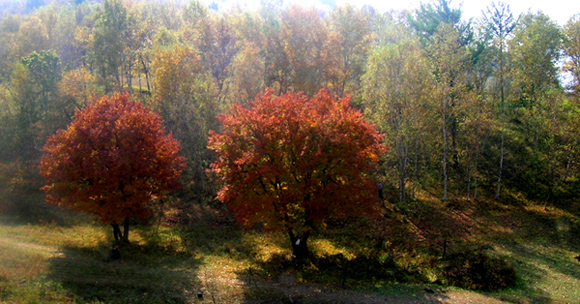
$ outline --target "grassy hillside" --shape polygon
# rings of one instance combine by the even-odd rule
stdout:
[[[426,197],[400,209],[388,205],[385,217],[354,221],[331,222],[325,230],[313,236],[311,244],[315,257],[312,261],[299,264],[289,260],[290,247],[284,234],[240,229],[226,213],[215,208],[197,205],[168,209],[163,219],[135,227],[131,236],[132,243],[121,248],[122,260],[112,261],[109,256],[113,240],[110,227],[94,222],[91,217],[47,209],[45,220],[29,223],[7,216],[0,217],[0,301],[4,303],[197,303],[199,292],[203,292],[204,303],[465,303],[468,299],[475,303],[572,303],[580,298],[580,263],[573,258],[580,253],[580,214],[573,204],[543,208],[543,204],[531,202],[515,197],[509,203],[458,201],[447,203]],[[449,286],[452,282],[445,274],[462,254],[468,255],[480,252],[513,265],[517,274],[516,286],[498,291],[473,291]]]

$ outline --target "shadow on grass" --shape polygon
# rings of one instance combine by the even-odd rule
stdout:
[[[187,253],[172,253],[156,246],[140,245],[128,245],[121,248],[121,260],[110,260],[110,248],[107,243],[88,248],[68,247],[62,248],[61,254],[54,257],[49,261],[48,279],[59,283],[74,296],[86,301],[100,301],[106,303],[190,303],[194,295],[201,285],[195,273],[199,265],[197,260]]]
[[[334,284],[328,284],[306,283],[300,282],[300,275],[285,270],[277,276],[273,277],[247,270],[237,274],[246,286],[243,303],[248,304],[285,303],[319,303],[323,304],[338,303],[385,303],[396,304],[411,303],[440,304],[447,303],[449,298],[445,293],[439,290],[417,285],[389,284],[378,283],[369,288],[362,288],[350,283],[344,288]]]
[[[546,304],[563,301],[574,297],[577,287],[571,286],[569,294],[559,295],[557,290],[564,285],[575,285],[574,280],[580,281],[580,271],[572,257],[571,252],[578,250],[577,236],[574,232],[578,229],[569,213],[551,207],[546,210],[537,206],[528,206],[521,204],[502,209],[489,210],[487,215],[489,226],[497,228],[486,237],[511,254],[509,260],[515,266],[519,279],[516,287],[493,296],[499,299],[514,302],[526,301],[532,303]],[[571,278],[567,283],[561,280],[565,277]]]
[[[407,280],[414,283],[427,280],[418,272],[402,269],[391,261],[361,255],[349,260],[340,255],[313,257],[309,260],[303,261],[289,260],[285,255],[273,255],[271,259],[258,265],[258,268],[249,268],[236,274],[245,287],[244,299],[243,303],[412,303],[445,303],[448,298],[445,294],[436,288],[428,288],[426,284],[418,285],[407,285],[396,283],[397,279]]]
[[[187,250],[198,255],[209,255],[218,256],[222,255],[239,260],[251,260],[256,254],[255,244],[245,241],[243,235],[249,231],[238,225],[232,215],[226,210],[224,206],[212,206],[202,203],[197,204],[181,204],[176,207],[173,215],[168,218],[169,223],[177,228],[178,234]]]

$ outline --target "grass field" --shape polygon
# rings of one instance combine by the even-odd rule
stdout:
[[[209,207],[193,206],[187,210],[169,212],[164,221],[143,226],[135,226],[130,237],[132,243],[121,248],[122,260],[112,261],[109,256],[112,243],[112,230],[84,215],[65,215],[66,220],[28,223],[6,216],[0,217],[0,303],[199,303],[356,303],[580,303],[580,264],[572,258],[580,253],[578,212],[551,207],[546,210],[540,206],[524,201],[508,206],[490,202],[481,203],[459,202],[452,205],[426,201],[414,205],[412,214],[405,218],[392,216],[384,227],[382,244],[393,256],[393,267],[405,277],[381,278],[357,277],[354,269],[344,275],[341,269],[324,269],[316,265],[307,265],[300,269],[284,266],[290,247],[284,234],[241,230],[229,217]],[[434,284],[440,279],[440,269],[433,265],[441,254],[441,238],[445,238],[449,253],[466,244],[484,244],[492,254],[499,256],[513,264],[519,274],[516,286],[496,292],[480,292]],[[345,260],[351,260],[368,251],[376,242],[360,233],[357,226],[336,225],[313,237],[310,246],[316,257],[326,257],[341,254]],[[408,249],[410,243],[423,249]],[[199,292],[203,292],[203,300],[198,299]],[[435,292],[426,292],[426,287]]]

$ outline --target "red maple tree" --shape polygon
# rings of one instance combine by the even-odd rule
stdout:
[[[223,133],[211,132],[208,147],[216,152],[218,158],[210,167],[223,184],[216,197],[228,205],[242,224],[249,226],[259,223],[265,223],[269,229],[281,229],[289,234],[294,256],[301,258],[309,255],[307,241],[313,230],[329,218],[341,218],[353,215],[376,214],[380,205],[377,195],[377,185],[368,174],[374,170],[381,154],[386,152],[386,146],[381,143],[383,137],[374,126],[365,121],[362,113],[350,107],[349,97],[336,100],[324,88],[312,99],[301,93],[291,93],[276,97],[269,89],[255,98],[250,109],[234,104],[230,114],[219,117],[223,127]]]
[[[179,178],[182,170],[185,166],[185,159],[179,155],[180,143],[162,128],[162,118],[142,104],[131,100],[128,94],[116,94],[110,97],[104,97],[92,105],[76,112],[75,118],[66,130],[60,130],[48,139],[40,165],[41,173],[46,179],[47,183],[42,189],[47,192],[47,202],[70,207],[76,210],[97,215],[102,222],[113,224],[114,239],[128,241],[130,217],[144,218],[150,214],[153,201],[167,192],[180,186]],[[125,227],[122,233],[119,226],[122,222]]]

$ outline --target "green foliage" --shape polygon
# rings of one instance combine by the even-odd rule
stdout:
[[[124,47],[127,42],[127,31],[128,27],[127,10],[121,0],[107,0],[103,2],[103,8],[98,11],[94,27],[94,31],[89,42],[88,51],[88,60],[95,69],[97,74],[106,88],[108,93],[121,87],[121,68],[124,58]]]
[[[8,161],[14,159],[15,155],[14,154],[16,146],[15,138],[14,134],[16,121],[15,116],[16,109],[11,95],[8,89],[4,85],[0,84],[0,142],[2,142],[3,149],[0,149],[0,161]]]
[[[513,65],[510,73],[513,80],[514,93],[516,94],[514,102],[519,106],[531,106],[540,101],[543,95],[547,93],[550,88],[558,85],[558,69],[556,64],[560,58],[563,36],[557,24],[546,15],[542,13],[533,14],[529,13],[521,17],[514,31],[514,38],[509,42],[511,61]]]
[[[428,97],[433,94],[435,82],[430,67],[427,55],[421,47],[418,41],[405,39],[394,43],[375,48],[369,59],[366,74],[362,76],[363,98],[363,106],[368,117],[386,134],[393,134],[385,139],[391,150],[388,154],[384,156],[385,162],[384,170],[386,183],[392,183],[397,185],[399,190],[399,202],[404,203],[407,199],[407,191],[406,187],[408,180],[419,184],[418,175],[419,165],[416,160],[422,157],[427,143],[432,141],[433,137],[430,118],[433,113],[428,104]],[[405,31],[399,27],[392,30]]]
[[[32,83],[39,92],[46,94],[56,91],[57,84],[60,80],[61,75],[60,60],[59,56],[52,50],[44,51],[34,52],[28,56],[22,58],[22,63],[28,70],[30,74]]]
[[[182,192],[183,196],[201,201],[212,190],[209,186],[205,171],[213,158],[211,153],[207,148],[208,133],[212,129],[216,129],[218,124],[217,117],[220,109],[216,99],[218,92],[215,82],[210,73],[204,70],[202,60],[197,51],[186,45],[176,44],[157,49],[153,57],[152,68],[154,79],[153,84],[155,88],[151,101],[153,108],[161,114],[164,119],[166,126],[182,144],[183,155],[187,158],[188,166],[184,173],[185,187]]]
[[[431,3],[421,3],[420,8],[415,11],[414,14],[409,14],[407,19],[411,27],[420,34],[424,42],[427,42],[439,29],[442,25],[446,25],[452,27],[457,30],[461,38],[461,45],[467,45],[472,38],[471,26],[470,21],[466,23],[460,20],[463,13],[460,8],[451,8],[451,0],[438,0]]]
[[[60,59],[53,50],[35,52],[21,59],[21,64],[17,65],[12,76],[12,82],[14,90],[12,95],[16,109],[13,116],[16,122],[16,149],[19,153],[19,158],[27,162],[36,159],[39,155],[40,143],[45,141],[49,135],[68,122],[56,106],[58,97],[58,83],[61,78]]]

